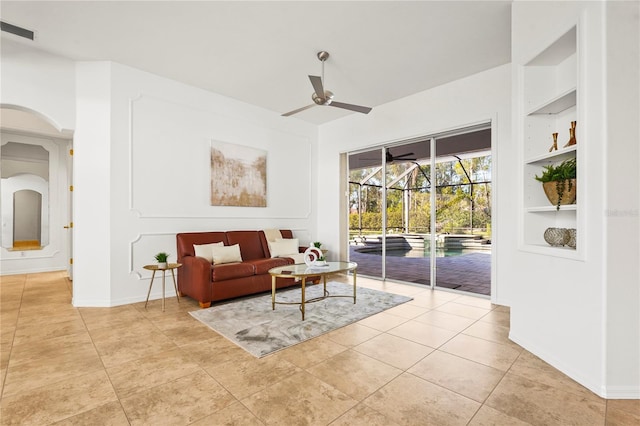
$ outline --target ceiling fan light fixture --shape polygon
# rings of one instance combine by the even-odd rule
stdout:
[[[314,92],[311,97],[314,103],[318,105],[323,105],[324,103],[324,99],[321,98]]]
[[[320,105],[329,105],[331,102],[334,96],[332,92],[328,90],[324,92],[324,97],[322,97],[318,96],[318,94],[314,92],[311,97],[315,104]]]
[[[282,114],[282,116],[289,116],[305,110],[316,105],[321,106],[330,106],[353,111],[359,112],[367,115],[373,108],[333,101],[334,94],[330,91],[324,89],[324,63],[329,57],[329,53],[325,51],[321,51],[317,53],[317,58],[322,62],[322,76],[313,76],[309,75],[309,78],[314,90],[311,96],[314,104],[304,107]]]

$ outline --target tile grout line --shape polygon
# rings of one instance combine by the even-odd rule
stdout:
[[[13,335],[11,339],[8,358],[6,368],[5,374],[3,378],[2,387],[2,395],[0,395],[0,401],[4,398],[4,394],[6,387],[6,380],[9,374],[9,368],[11,361],[11,357],[14,347],[14,343],[16,334],[18,327],[18,321],[20,316],[26,283],[28,276],[26,273],[22,285],[22,290],[20,293],[20,300],[18,304],[18,312],[16,316],[14,327]]]
[[[120,397],[113,383],[103,359],[96,345],[89,329],[86,323],[85,317],[80,309],[76,308],[77,309],[90,340],[93,347],[102,365],[103,370],[107,378],[116,398],[117,402],[126,418],[130,426],[131,424],[131,420],[128,414],[123,405]],[[76,413],[75,415],[68,417],[70,418],[83,413]],[[108,402],[100,406],[108,404]]]

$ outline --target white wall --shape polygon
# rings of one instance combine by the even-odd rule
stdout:
[[[74,190],[73,197],[73,218],[74,222],[73,237],[73,306],[112,306],[110,292],[112,283],[111,232],[119,232],[118,224],[113,222],[111,216],[111,165],[115,163],[111,156],[111,64],[107,62],[83,62],[76,65],[76,126],[74,134],[74,150],[73,173]],[[116,162],[123,170],[126,166],[126,162]]]
[[[160,251],[167,251],[176,260],[176,232],[276,228],[292,229],[304,244],[315,237],[314,164],[312,160],[317,147],[317,126],[284,118],[274,113],[179,83],[114,63],[80,63],[77,69],[78,110],[76,135],[74,140],[75,158],[74,180],[80,187],[75,191],[74,306],[109,306],[144,300],[151,275],[142,266],[154,262],[153,255]],[[219,207],[210,205],[209,194],[210,166],[210,144],[212,139],[267,150],[267,208]],[[161,287],[154,284],[152,298],[161,297]]]
[[[314,185],[316,172],[317,127],[313,125],[166,79],[108,62],[74,62],[45,53],[2,37],[2,89],[0,104],[34,113],[59,129],[74,131],[74,305],[79,306],[109,306],[144,300],[150,277],[141,266],[154,262],[153,255],[162,250],[175,255],[175,233],[185,231],[284,228],[292,229],[304,244],[316,238]],[[268,151],[268,206],[264,208],[213,207],[209,205],[209,144],[212,139],[264,149]],[[151,298],[160,297],[161,289],[155,285]],[[3,254],[2,273],[9,271]],[[15,269],[14,273],[35,271]],[[62,230],[63,223],[55,224]]]
[[[578,167],[584,167],[579,188],[580,218],[584,225],[578,242],[585,248],[583,257],[576,260],[518,251],[507,274],[513,286],[510,338],[599,395],[610,398],[640,397],[638,310],[638,242],[631,235],[638,235],[638,165],[637,128],[638,106],[637,42],[630,34],[638,34],[637,11],[625,20],[620,18],[629,12],[629,5],[599,2],[515,2],[512,9],[512,50],[514,94],[519,86],[518,68],[572,27],[578,24],[579,112]],[[517,99],[514,103],[514,140],[520,139],[518,118],[522,113]],[[635,212],[635,217],[606,217],[609,209]],[[620,195],[620,184],[629,189],[630,197]],[[627,55],[635,56],[635,65],[629,67]],[[628,95],[636,102],[620,102]],[[607,21],[606,9],[612,10],[612,15]],[[630,121],[637,127],[628,131]],[[620,53],[606,55],[612,49]],[[635,27],[628,23],[635,20]]]
[[[2,106],[15,106],[35,112],[60,131],[67,131],[75,128],[75,65],[73,61],[43,52],[27,46],[22,42],[17,42],[2,36],[1,99]]]
[[[606,164],[607,176],[605,213],[607,234],[606,285],[606,392],[609,397],[640,397],[640,203],[640,124],[638,118],[640,114],[640,28],[639,24],[640,2],[608,2],[606,10],[607,42],[606,46],[607,66],[607,117]]]
[[[492,121],[493,169],[493,190],[495,198],[493,209],[493,260],[492,273],[495,277],[492,289],[492,301],[509,306],[511,297],[509,281],[501,277],[501,265],[509,263],[516,246],[514,235],[516,215],[513,199],[515,195],[515,183],[508,176],[514,176],[517,171],[514,161],[516,154],[515,147],[511,139],[511,66],[505,65],[374,108],[367,116],[355,114],[321,126],[318,165],[323,190],[318,192],[318,216],[322,221],[318,236],[331,251],[337,251],[339,238],[339,210],[340,196],[339,189],[340,174],[338,158],[341,153],[381,144],[450,130],[488,121]]]

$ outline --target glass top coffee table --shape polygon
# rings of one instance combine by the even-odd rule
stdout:
[[[316,266],[310,267],[305,264],[297,264],[278,267],[270,269],[269,273],[272,277],[272,309],[275,310],[275,304],[299,304],[302,315],[302,320],[304,320],[305,312],[305,304],[315,302],[326,299],[328,297],[353,297],[354,305],[356,302],[356,277],[357,263],[340,261],[338,262],[327,262],[327,266]],[[297,278],[301,279],[301,302],[276,302],[276,277],[288,278]],[[353,295],[331,295],[327,292],[326,285],[327,284],[326,277],[331,274],[351,271],[353,274]],[[305,287],[307,278],[312,277],[317,277],[322,276],[324,288],[323,296],[307,300],[305,298]]]

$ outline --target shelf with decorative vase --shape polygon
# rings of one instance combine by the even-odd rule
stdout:
[[[552,246],[544,237],[556,229],[571,229],[574,237],[579,231],[580,200],[576,195],[581,182],[578,163],[580,145],[576,134],[578,123],[578,112],[581,102],[578,81],[577,28],[574,26],[528,62],[520,66],[519,77],[521,82],[518,96],[521,103],[520,129],[523,179],[522,216],[520,238],[520,248],[527,251],[558,257],[581,258],[580,246]],[[567,170],[572,170],[573,176],[566,177]]]

